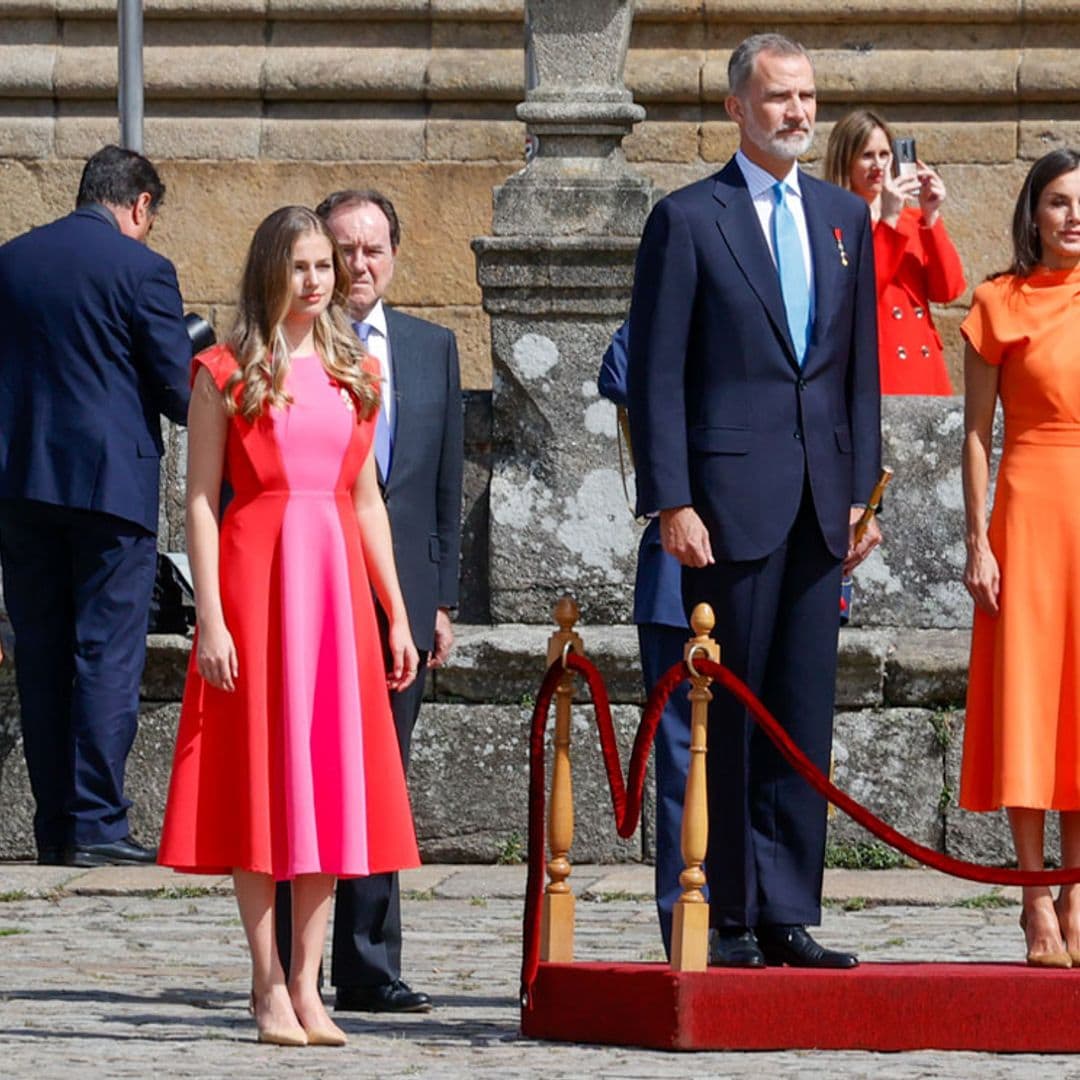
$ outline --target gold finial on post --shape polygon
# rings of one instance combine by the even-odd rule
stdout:
[[[681,850],[685,868],[679,876],[683,891],[675,906],[672,936],[671,969],[678,971],[705,971],[708,963],[708,907],[702,890],[707,881],[703,866],[707,851],[708,823],[706,768],[708,706],[713,696],[709,688],[711,677],[697,674],[694,659],[720,660],[720,648],[710,635],[715,625],[715,614],[708,604],[698,604],[693,611],[690,622],[695,635],[685,645],[684,657],[692,672],[689,696],[691,703],[691,726],[690,759],[685,791],[681,836]]]
[[[555,962],[571,962],[573,958],[574,918],[574,897],[567,880],[571,873],[569,854],[573,839],[574,823],[570,749],[571,709],[575,686],[574,673],[566,669],[556,690],[556,715],[554,735],[554,747],[548,815],[548,842],[550,857],[547,867],[549,879],[543,902],[541,934],[541,960]],[[563,595],[554,607],[553,616],[559,628],[549,639],[548,666],[573,651],[584,655],[581,639],[573,629],[579,617],[579,608],[571,596]]]

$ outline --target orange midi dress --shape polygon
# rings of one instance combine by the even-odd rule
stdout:
[[[989,527],[989,543],[1001,569],[1000,613],[993,617],[976,608],[973,628],[959,805],[971,810],[990,810],[1005,806],[1065,810],[1080,810],[1080,499],[1076,498],[1080,475],[1080,271],[1035,270],[1027,279],[1006,275],[980,285],[961,332],[986,363],[1000,365],[999,392],[1004,411],[1005,436]]]

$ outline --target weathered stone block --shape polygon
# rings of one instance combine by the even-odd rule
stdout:
[[[498,621],[545,621],[557,597],[568,590],[581,598],[584,618],[590,621],[623,622],[628,616],[636,559],[636,530],[623,496],[617,462],[614,415],[610,404],[600,399],[595,382],[599,361],[617,324],[501,318],[492,326],[495,363],[494,401],[494,468],[491,491],[492,539],[492,616]]]
[[[439,20],[475,19],[480,20],[500,20],[514,22],[520,22],[523,17],[524,0],[427,0],[433,18]]]
[[[509,106],[464,106],[459,102],[448,103],[432,102],[426,127],[424,157],[430,160],[463,161],[484,160],[504,161],[519,166],[523,164],[526,131],[524,124],[517,120]]]
[[[81,162],[50,162],[46,164],[37,162],[0,160],[0,188],[5,193],[0,203],[0,241],[5,241],[71,210],[81,170]]]
[[[179,702],[182,697],[192,643],[190,639],[182,635],[166,634],[153,634],[148,636],[147,657],[140,689],[140,698],[145,702]]]
[[[860,629],[856,625],[841,629],[839,641],[836,704],[837,709],[853,709],[878,707],[882,704],[885,663],[892,644],[892,632]],[[858,608],[854,607],[855,619],[858,620]]]
[[[7,98],[48,96],[53,92],[54,84],[53,80],[57,54],[56,48],[50,44],[10,44],[6,43],[0,47],[0,94]]]
[[[934,725],[935,713],[925,709],[888,709],[838,713],[835,722],[833,748],[836,785],[906,836],[940,851],[944,844],[944,826],[941,810],[944,770],[944,750]],[[866,842],[870,835],[847,816],[838,812],[829,824],[830,843]]]
[[[445,666],[433,672],[436,697],[441,700],[462,700],[475,703],[517,703],[534,699],[547,669],[548,641],[556,626],[551,621],[546,625],[505,624],[494,626],[457,625],[455,648]],[[585,625],[577,626],[586,656],[599,670],[605,681],[610,700],[617,703],[639,703],[643,698],[636,629],[631,626]],[[587,695],[584,679],[578,678],[578,700],[585,701]]]
[[[633,162],[642,161],[693,162],[699,158],[699,139],[700,125],[696,118],[690,117],[684,120],[654,120],[641,125],[623,142],[627,160]]]
[[[1029,166],[1029,162],[1017,162],[1009,165],[943,165],[940,170],[949,192],[947,218],[950,234],[962,256],[967,280],[972,286],[982,281],[988,274],[1005,269],[1011,258],[1011,220],[1016,198]]]
[[[1019,95],[1024,100],[1076,101],[1078,94],[1076,75],[1077,61],[1075,48],[1064,47],[1064,41],[1054,46],[1043,48],[1025,48],[1022,53],[1017,74]]]
[[[1054,149],[1080,146],[1080,121],[1077,117],[1075,106],[1041,103],[1037,105],[1022,105],[1019,129],[1019,155],[1022,159],[1033,160]]]
[[[20,103],[19,109],[0,108],[0,158],[17,159],[28,159],[47,158],[54,152],[54,137],[55,125],[52,102],[31,102]]]
[[[410,767],[410,789],[423,859],[427,861],[488,862],[513,853],[523,858],[527,840],[529,709],[524,707],[429,704],[423,709],[414,734]],[[641,858],[640,828],[630,840],[619,840],[614,829],[611,802],[594,722],[585,710],[575,709],[572,730],[572,753],[575,812],[575,838],[570,857],[575,862],[610,862]],[[624,771],[638,720],[638,711],[634,706],[614,709],[614,720]],[[545,756],[550,776],[552,725],[548,727]]]
[[[1016,0],[894,0],[888,10],[889,21],[899,22],[930,21],[951,22],[969,22],[1011,21],[1017,16]],[[775,21],[797,23],[825,23],[874,22],[880,15],[882,10],[866,0],[790,0],[775,15]],[[705,17],[736,21],[759,20],[761,9],[757,0],[704,0]]]
[[[348,106],[310,103],[306,105],[283,104],[271,106],[263,123],[260,150],[263,157],[307,163],[311,161],[415,161],[424,159],[425,123],[420,106],[399,107],[393,111],[398,115],[358,115]]]
[[[961,582],[965,560],[963,509],[960,475],[960,452],[963,424],[961,399],[953,398],[886,397],[883,401],[883,462],[894,467],[896,478],[887,491],[882,526],[887,540],[856,572],[860,623],[864,626],[928,627],[960,629],[969,627],[971,615],[970,599]]]
[[[158,102],[149,107],[144,127],[145,153],[154,161],[185,159],[227,161],[260,157],[263,127],[258,104],[251,102],[220,102],[206,110],[210,115],[192,116],[191,106],[177,108],[175,103]],[[89,156],[97,147],[89,147],[78,156]]]
[[[700,71],[705,58],[701,35],[697,34],[697,49],[671,48],[670,27],[666,27],[664,48],[637,48],[629,54],[627,64],[627,85],[637,100],[650,105],[655,102],[696,102],[700,100]]]
[[[417,19],[427,14],[431,0],[266,0],[269,15],[275,19],[336,19],[361,17],[365,20],[396,19]]]
[[[889,706],[957,706],[963,703],[966,692],[970,639],[969,630],[899,630],[896,634],[894,648],[886,663],[885,700]]]
[[[739,144],[739,133],[735,124],[729,120],[708,120],[701,125],[701,156],[704,161],[712,163],[727,162],[735,152]]]

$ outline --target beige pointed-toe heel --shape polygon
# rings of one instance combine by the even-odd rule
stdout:
[[[295,1047],[308,1045],[309,1039],[305,1031],[280,1030],[265,1028],[258,1028],[257,1042],[273,1045]]]
[[[348,1041],[347,1036],[339,1029],[305,1028],[307,1044],[311,1046],[329,1046],[336,1047],[345,1046]]]

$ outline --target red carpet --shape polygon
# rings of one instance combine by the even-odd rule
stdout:
[[[522,1033],[533,1038],[678,1050],[856,1049],[886,1051],[929,1049],[1023,1052],[1080,1052],[1080,971],[1033,969],[1022,964],[904,963],[866,963],[850,972],[808,971],[786,968],[745,971],[714,969],[704,973],[674,973],[662,964],[540,963],[530,1007],[522,1010]]]

